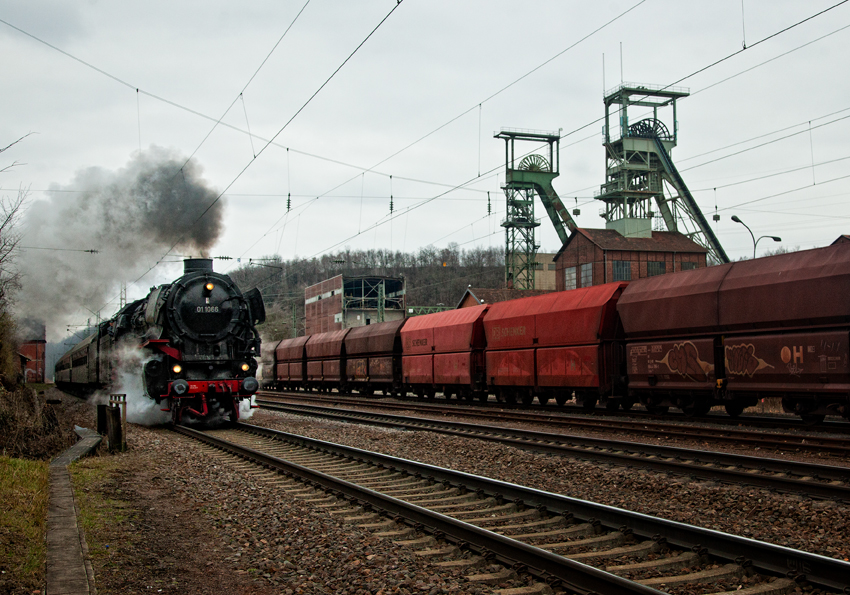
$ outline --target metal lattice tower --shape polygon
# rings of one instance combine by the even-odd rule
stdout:
[[[675,87],[663,87],[626,83],[606,93],[604,99],[605,107],[604,144],[606,151],[606,180],[596,198],[606,204],[600,214],[606,221],[606,228],[616,230],[626,237],[646,237],[651,234],[653,218],[657,209],[668,231],[678,231],[708,250],[708,258],[718,264],[730,261],[672,161],[671,152],[677,143],[676,100],[690,95],[687,89]],[[652,108],[652,116],[630,124],[628,113],[629,106]],[[611,108],[614,104],[618,107],[620,138],[612,141],[611,128]],[[672,107],[672,125],[670,129],[659,117],[659,108]]]
[[[535,242],[535,228],[541,224],[534,216],[534,195],[539,196],[562,242],[566,242],[570,232],[577,227],[552,186],[552,180],[559,176],[559,133],[509,129],[503,129],[494,137],[506,140],[506,182],[502,189],[506,196],[506,218],[500,225],[506,229],[505,259],[506,263],[506,282],[515,289],[534,289],[535,255],[540,246]],[[548,144],[548,157],[535,153],[525,155],[516,165],[515,140],[529,141]]]

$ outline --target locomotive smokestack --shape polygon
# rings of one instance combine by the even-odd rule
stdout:
[[[191,272],[208,271],[212,272],[213,268],[212,264],[213,262],[211,258],[192,258],[184,260],[184,274],[187,274]]]

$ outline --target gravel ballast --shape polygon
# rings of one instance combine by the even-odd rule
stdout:
[[[408,550],[343,521],[256,478],[190,440],[165,430],[130,426],[129,453],[106,458],[109,469],[98,486],[90,487],[135,513],[89,537],[99,592],[312,594],[487,593],[532,582],[526,575],[497,585],[470,583],[463,572],[437,569]],[[773,494],[763,490],[692,481],[661,474],[574,460],[471,439],[417,431],[391,430],[259,410],[249,423],[529,486],[745,536],[846,560],[850,552],[846,538],[850,524],[847,505]],[[97,458],[83,464],[99,466]]]

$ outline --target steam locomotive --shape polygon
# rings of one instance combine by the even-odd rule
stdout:
[[[100,324],[95,331],[62,356],[55,368],[56,387],[72,394],[89,394],[114,387],[123,372],[141,374],[144,393],[171,414],[173,422],[189,421],[208,422],[221,415],[233,422],[239,418],[239,403],[253,395],[259,387],[256,375],[260,350],[260,337],[255,327],[265,320],[264,304],[258,288],[243,294],[229,276],[213,272],[211,259],[186,259],[184,263],[184,274],[172,283],[154,287],[146,297],[126,305],[113,318]]]
[[[432,398],[437,394],[484,401],[494,394],[499,401],[546,404],[552,398],[560,405],[571,399],[590,410],[600,403],[611,409],[629,409],[638,401],[648,410],[661,414],[676,406],[689,415],[702,415],[720,405],[733,417],[765,397],[781,398],[783,408],[814,424],[828,415],[850,416],[850,243],[840,240],[832,246],[651,277],[629,282],[617,282],[284,340],[275,347],[271,386],[282,389],[331,390],[393,393]]]

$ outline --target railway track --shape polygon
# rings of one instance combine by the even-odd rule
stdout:
[[[850,434],[850,423],[843,421],[828,421],[815,425],[808,425],[797,418],[747,415],[735,418],[722,414],[691,417],[684,414],[669,413],[662,416],[641,410],[613,411],[602,408],[588,411],[576,406],[542,406],[526,407],[497,402],[461,404],[457,401],[440,399],[424,400],[416,398],[364,397],[334,393],[312,393],[265,391],[257,392],[257,399],[284,399],[353,406],[361,406],[399,411],[421,411],[425,409],[453,414],[493,419],[506,419],[520,421],[536,420],[595,428],[628,427],[638,424],[648,424],[660,428],[681,428],[682,423],[697,423],[719,427],[721,432],[730,427],[742,427],[799,431],[814,433]],[[705,428],[706,433],[717,432],[719,428]],[[604,415],[604,421],[596,417]]]
[[[521,592],[547,593],[546,586],[575,593],[646,594],[688,586],[689,592],[713,593],[739,589],[746,575],[746,595],[784,593],[808,584],[838,594],[850,586],[850,564],[834,559],[503,482],[240,423],[236,428],[204,433],[176,426],[174,430],[265,468],[267,473],[283,473],[322,491],[319,495],[306,487],[300,491],[330,513],[343,515],[365,529],[374,530],[404,546],[420,548],[417,555],[428,556],[439,567],[478,572],[477,566],[496,561],[506,566],[505,572],[529,573],[542,582]],[[278,480],[291,486],[290,479]]]
[[[334,409],[304,405],[267,404],[263,406],[271,410],[329,418],[341,421],[415,430],[423,430],[496,442],[533,450],[577,458],[665,472],[726,483],[748,485],[817,498],[850,502],[850,468],[665,446],[567,435],[421,418],[403,417],[359,411]]]
[[[375,408],[451,416],[457,418],[485,419],[501,422],[517,422],[566,429],[578,429],[609,432],[620,431],[644,436],[671,439],[697,440],[703,442],[727,443],[735,445],[748,445],[774,449],[816,453],[821,456],[827,454],[846,459],[850,454],[850,443],[846,438],[807,433],[797,433],[755,432],[745,429],[706,427],[665,422],[599,419],[556,415],[542,415],[537,413],[521,411],[508,412],[482,411],[475,408],[468,409],[458,409],[454,407],[414,406],[397,407],[393,404],[382,407],[367,402],[354,404]],[[281,398],[262,395],[255,401],[262,406],[269,407],[282,402]],[[330,403],[335,404],[339,402],[331,399]]]

